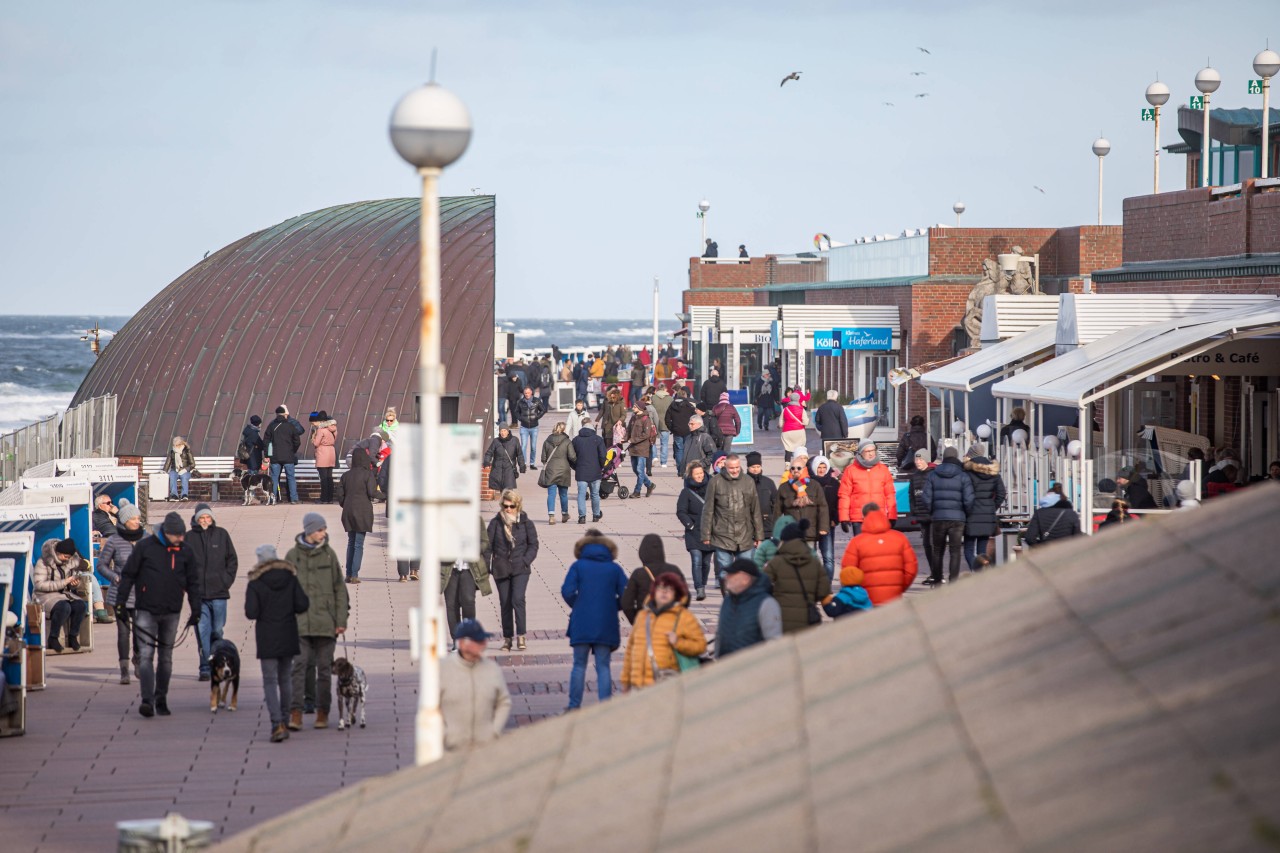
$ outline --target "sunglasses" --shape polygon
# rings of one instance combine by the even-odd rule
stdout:
[[[801,471],[805,470],[803,466],[793,466],[789,469],[792,471]]]
[[[501,505],[505,509],[512,509],[516,508],[516,504],[505,503]]]

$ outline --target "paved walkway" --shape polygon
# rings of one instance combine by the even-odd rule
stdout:
[[[367,540],[360,585],[349,588],[353,604],[347,652],[369,675],[368,728],[349,732],[305,728],[283,744],[271,744],[250,622],[243,615],[244,576],[257,545],[271,541],[284,556],[308,511],[319,510],[329,519],[334,548],[345,555],[338,506],[252,507],[216,505],[217,522],[231,533],[242,560],[242,578],[233,589],[225,636],[237,644],[245,661],[238,712],[209,714],[207,685],[198,682],[194,639],[176,649],[170,718],[143,719],[137,712],[139,687],[118,685],[113,625],[98,626],[93,653],[49,657],[49,689],[30,694],[27,735],[0,741],[0,824],[5,852],[115,849],[115,821],[162,816],[168,811],[215,822],[220,839],[352,784],[412,765],[418,674],[408,650],[408,610],[418,602],[418,585],[397,583],[394,562],[386,559],[384,520]],[[521,478],[528,513],[537,523],[542,548],[528,592],[529,651],[494,655],[505,669],[513,697],[513,728],[558,714],[565,708],[571,657],[564,633],[569,612],[557,592],[584,526],[546,524],[545,492],[535,486],[533,472]],[[621,501],[615,497],[603,501],[601,529],[619,545],[619,559],[628,572],[639,565],[635,550],[645,532],[662,533],[670,562],[688,568],[673,507],[681,485],[673,466],[654,473],[658,488],[652,498]],[[477,600],[478,616],[491,632],[500,629],[497,594]],[[720,597],[714,592],[694,609],[713,631]],[[781,454],[770,433],[765,470],[781,472]],[[173,508],[188,516],[195,506],[155,504],[152,522]],[[586,704],[594,703],[595,684],[589,670]]]

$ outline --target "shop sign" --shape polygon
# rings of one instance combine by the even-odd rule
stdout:
[[[1239,376],[1280,376],[1280,340],[1247,339],[1228,342],[1217,348],[1185,359],[1181,362],[1181,369],[1188,374],[1200,376],[1222,375]],[[1173,358],[1179,353],[1172,353]]]

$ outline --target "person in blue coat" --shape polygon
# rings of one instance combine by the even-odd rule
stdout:
[[[595,431],[589,418],[584,418],[583,425],[577,436],[572,439],[568,457],[570,463],[573,467],[578,488],[577,498],[578,524],[586,524],[586,495],[590,492],[592,509],[592,522],[599,522],[602,517],[600,509],[600,487],[607,456],[607,449],[603,440]]]
[[[616,562],[617,550],[616,544],[593,527],[574,545],[575,561],[569,568],[561,588],[562,596],[571,609],[568,630],[568,636],[573,652],[573,666],[570,681],[568,710],[579,708],[583,697],[588,654],[594,655],[600,702],[609,699],[612,693],[611,655],[620,645],[619,610],[628,579],[622,567]]]
[[[958,579],[960,572],[960,563],[966,518],[973,510],[975,498],[973,482],[961,465],[957,449],[949,446],[944,452],[942,461],[927,476],[922,494],[922,502],[931,518],[932,544],[937,561],[931,565],[931,577],[923,582],[926,586],[936,586]],[[941,576],[943,556],[950,547],[949,577],[945,579]]]

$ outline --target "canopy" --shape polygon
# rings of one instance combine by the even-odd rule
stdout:
[[[979,386],[1002,377],[1011,371],[1024,366],[1026,361],[1052,355],[1054,350],[1057,324],[1050,322],[998,343],[987,345],[970,355],[922,375],[918,381],[929,389],[968,392]]]

